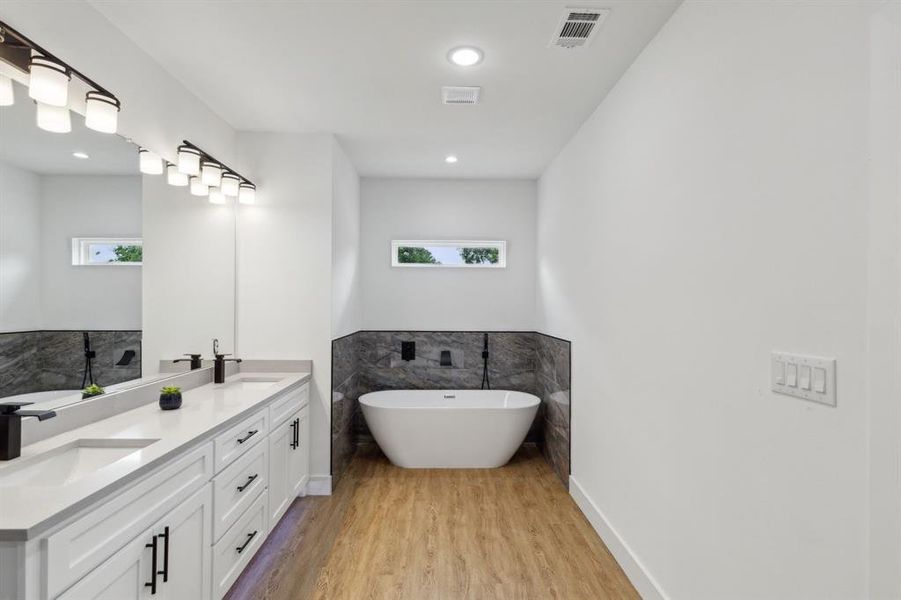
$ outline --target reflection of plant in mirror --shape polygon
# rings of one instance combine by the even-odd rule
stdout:
[[[118,262],[133,263],[142,262],[142,245],[118,245],[113,248],[113,252],[115,253],[115,257],[108,262]]]
[[[163,395],[175,395],[181,393],[180,387],[176,386],[165,386],[159,391]]]
[[[91,384],[82,390],[82,397],[87,398],[104,394],[105,390],[100,386],[95,384]]]
[[[441,264],[433,255],[430,251],[425,248],[419,247],[400,247],[398,250],[398,262],[406,264]]]
[[[486,247],[480,248],[476,247],[468,248],[464,247],[459,249],[460,256],[466,264],[497,264],[499,260],[499,249]]]

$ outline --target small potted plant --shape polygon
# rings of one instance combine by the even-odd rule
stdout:
[[[105,393],[105,389],[100,386],[95,384],[91,384],[82,390],[82,399],[86,399],[92,397],[101,395]]]
[[[182,396],[180,387],[174,386],[166,386],[161,389],[159,401],[160,408],[163,410],[172,410],[180,408],[182,401]]]

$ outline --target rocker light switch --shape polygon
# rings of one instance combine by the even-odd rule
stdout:
[[[828,358],[773,352],[771,356],[771,389],[775,392],[832,406],[837,406],[835,377],[836,369],[836,359]]]

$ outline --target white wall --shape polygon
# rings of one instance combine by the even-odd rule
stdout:
[[[337,141],[333,139],[332,144],[333,167],[332,172],[333,206],[332,223],[332,337],[337,338],[362,329],[362,310],[360,264],[360,179],[354,167]]]
[[[36,330],[41,328],[41,317],[40,278],[34,275],[40,271],[41,234],[40,215],[40,181],[38,175],[0,161],[0,332],[8,332]]]
[[[363,178],[361,188],[361,256],[363,299],[363,321],[365,329],[472,330],[534,330],[536,183],[528,180],[452,180]],[[507,269],[415,269],[390,267],[390,242],[394,239],[478,239],[507,241]]]
[[[43,329],[83,329],[142,330],[142,267],[96,267],[72,266],[72,237],[142,237],[142,191],[141,176],[75,176],[41,175],[41,306]]]
[[[620,538],[607,537],[619,552],[625,544],[659,587],[637,578],[644,594],[696,600],[726,598],[862,598],[867,596],[867,221],[868,5],[861,3],[685,2],[539,180],[538,307],[540,330],[573,340],[573,488],[582,492]],[[769,392],[769,354],[773,349],[838,357],[838,408],[829,408]]]

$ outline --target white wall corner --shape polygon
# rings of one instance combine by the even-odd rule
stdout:
[[[311,496],[330,496],[332,493],[332,479],[331,475],[311,475],[306,487],[306,495]]]
[[[660,586],[590,497],[586,493],[582,487],[574,477],[570,475],[570,494],[590,523],[619,564],[643,600],[664,600],[668,598]]]

